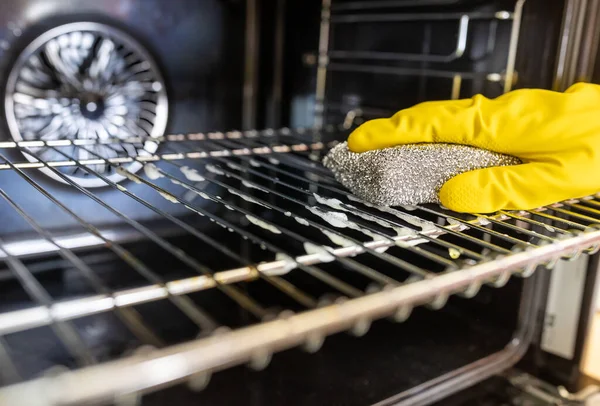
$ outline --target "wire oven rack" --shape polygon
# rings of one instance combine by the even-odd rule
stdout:
[[[334,113],[351,114],[361,118],[372,118],[391,115],[402,107],[397,99],[392,106],[367,106],[359,99],[367,95],[354,95],[358,100],[340,100],[328,93],[328,85],[337,74],[376,75],[387,77],[412,77],[423,83],[428,79],[436,79],[450,82],[449,94],[441,98],[458,99],[464,92],[464,82],[473,80],[498,83],[503,93],[510,91],[515,84],[517,76],[515,66],[525,0],[514,0],[514,6],[500,9],[475,7],[470,11],[465,11],[464,7],[456,10],[443,8],[468,5],[468,1],[455,0],[407,1],[355,1],[343,2],[332,0],[322,0],[316,93],[317,126],[327,123],[326,116]],[[381,46],[376,42],[368,42],[368,47],[357,48],[354,40],[335,41],[336,32],[345,26],[353,26],[360,33],[360,28],[371,25],[379,29],[391,23],[395,24],[395,37],[400,38],[404,35],[411,35],[415,38],[394,41],[379,39],[388,45],[386,50],[372,50]],[[486,65],[486,71],[467,64],[468,68],[453,63],[473,58],[469,50],[476,35],[487,37],[480,45],[483,56],[476,57],[483,61],[495,55],[505,55],[500,63]],[[457,39],[449,49],[432,51],[432,42],[443,42],[441,37],[432,34],[432,25],[455,24],[455,29],[444,35]],[[499,24],[510,24],[506,50],[499,46]],[[423,29],[428,33],[422,39],[423,43],[419,52],[402,51],[403,47],[416,41]],[[424,86],[420,86],[418,99],[413,94],[409,105],[431,98],[424,95]],[[474,27],[477,22],[487,22],[487,33],[478,32]],[[408,29],[416,23],[420,24],[420,30]],[[393,83],[388,80],[381,83]]]
[[[71,405],[113,401],[121,395],[146,392],[187,379],[201,388],[213,372],[246,362],[256,369],[265,369],[274,353],[300,345],[310,352],[318,351],[327,336],[346,330],[358,336],[366,334],[373,320],[388,317],[399,323],[407,319],[414,307],[425,305],[434,310],[443,307],[451,294],[472,298],[484,284],[501,288],[512,276],[529,277],[540,264],[551,268],[557,260],[597,251],[600,241],[600,199],[594,196],[529,211],[476,215],[456,214],[438,206],[382,208],[360,201],[339,185],[318,161],[340,136],[332,127],[323,132],[311,129],[219,132],[168,136],[160,139],[159,153],[112,159],[93,151],[97,143],[110,147],[123,140],[80,140],[0,142],[0,175],[8,173],[18,176],[24,187],[33,187],[39,199],[48,199],[56,209],[77,222],[84,231],[69,237],[44,226],[44,221],[0,187],[0,196],[12,213],[26,221],[37,234],[35,246],[46,253],[53,252],[67,262],[90,287],[90,293],[57,300],[27,263],[31,254],[16,242],[0,240],[0,258],[31,300],[29,306],[4,310],[0,315],[0,365],[4,386],[0,391],[0,404]],[[128,246],[73,209],[68,201],[61,201],[32,174],[42,168],[50,170],[103,209],[111,212],[148,244],[169,257],[173,269],[158,269]],[[48,326],[74,360],[71,371],[23,377],[18,360],[11,357],[10,336],[32,330]],[[91,353],[75,324],[78,319],[112,312],[141,343],[149,345],[143,350],[104,362]],[[141,317],[136,307],[152,303],[171,303],[194,327],[198,338],[169,346]],[[81,253],[93,246],[101,246],[127,265],[121,272],[140,276],[134,287],[119,288],[111,285]],[[108,188],[131,199],[131,206],[116,209],[99,191],[80,187],[59,172],[61,167],[74,165],[106,182]],[[184,249],[153,228],[131,218],[129,213],[142,207],[151,210],[198,243]],[[236,309],[242,309],[249,317],[241,326],[221,321],[221,312],[213,312],[189,297],[195,293],[219,292]],[[216,238],[204,227],[158,208],[150,201],[135,195],[133,186],[152,189],[157,197],[189,209],[190,214],[220,228],[227,236]],[[248,288],[260,281],[281,294],[279,303],[262,303],[263,297]],[[118,185],[93,169],[99,163],[111,165],[128,180]],[[40,147],[56,150],[65,160],[43,162],[35,152]],[[121,164],[135,160],[145,164],[139,175],[120,168]],[[12,159],[11,150],[38,157],[38,162]],[[196,254],[210,248],[211,266],[205,265]],[[140,152],[148,140],[130,139]],[[89,159],[77,159],[80,148],[89,152]],[[232,248],[236,239],[247,245],[245,249]],[[182,277],[175,263],[187,271]],[[295,278],[303,274],[308,283]]]

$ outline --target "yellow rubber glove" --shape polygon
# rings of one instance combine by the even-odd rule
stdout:
[[[442,205],[459,212],[488,213],[503,209],[518,210],[531,209],[568,199],[583,197],[600,191],[600,85],[578,83],[563,93],[536,89],[524,89],[513,91],[495,99],[488,99],[480,95],[465,100],[426,102],[399,112],[389,119],[377,119],[364,123],[351,134],[348,140],[349,150],[361,152],[404,144],[429,142],[463,144],[515,156],[524,161],[523,165],[482,169],[458,175],[444,184],[440,191]]]

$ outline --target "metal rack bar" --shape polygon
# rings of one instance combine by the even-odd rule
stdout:
[[[353,200],[360,201],[344,190],[334,187],[318,183],[310,179],[299,176],[277,166],[272,164],[258,161],[257,165],[266,169],[279,173],[284,174],[298,181],[306,182],[313,185],[320,187]],[[402,213],[395,209],[386,209],[385,212],[393,214],[407,222],[407,218],[419,222],[423,225],[423,221],[417,217]],[[312,195],[312,192],[299,188],[289,183],[277,179],[276,183],[281,184],[291,189],[307,194]],[[331,173],[325,173],[323,174],[314,174],[320,179],[328,178],[331,184],[337,184]],[[249,168],[244,169],[244,170],[257,176],[265,177],[264,174]],[[402,225],[381,217],[377,217],[379,221],[387,221],[396,226],[402,227]],[[242,142],[249,143],[256,145],[254,140],[237,140],[228,142]],[[348,206],[346,210],[361,212],[361,210],[353,206]],[[476,224],[476,222],[463,222],[465,228]],[[447,228],[448,232],[458,235],[463,235],[451,229]],[[490,247],[500,252],[506,251],[497,246]],[[456,224],[461,222],[456,217],[452,217]],[[437,229],[437,227],[430,222],[428,225]],[[468,239],[473,242],[473,237]],[[374,214],[368,214],[370,217]],[[430,211],[435,214],[439,213]],[[477,221],[481,221],[479,217]],[[446,215],[446,218],[451,217]],[[365,215],[367,213],[362,211]]]
[[[308,219],[296,216],[297,221],[305,222],[310,226],[314,227],[321,231],[332,233],[351,242],[357,246],[362,246],[363,250],[381,258],[394,265],[422,277],[428,277],[429,273],[423,270],[397,258],[379,252],[330,228],[324,227]],[[384,285],[398,285],[397,281],[378,272],[373,269],[360,264],[355,261],[339,256],[338,260],[340,263]],[[252,202],[272,209],[283,213],[287,213],[284,209],[277,207],[266,201],[256,197],[245,195],[243,191],[213,179],[207,179],[213,183],[227,188],[232,195],[237,195],[250,200]],[[293,238],[302,242],[314,244],[316,242],[307,239],[300,235],[275,224],[267,221],[273,227],[277,226],[279,230]],[[162,175],[180,184],[190,190],[201,192],[192,184],[184,180],[180,180],[172,175],[157,168]],[[228,206],[244,215],[252,215],[252,213],[228,201]],[[216,203],[219,200],[213,195],[208,194]],[[182,165],[172,162],[168,162],[180,168]],[[218,171],[225,171],[230,172],[220,167]],[[446,262],[453,267],[455,264]],[[386,238],[384,234],[380,234],[382,237]],[[281,197],[286,195],[279,194]],[[301,202],[295,202],[303,205]]]
[[[130,172],[125,171],[129,177],[147,185],[158,191],[160,193],[178,201],[193,211],[210,217],[224,226],[231,229],[248,238],[257,244],[266,246],[275,253],[282,253],[287,254],[276,246],[249,233],[232,224],[212,215],[201,208],[196,206],[193,207],[184,201],[165,190]],[[299,268],[309,273],[324,282],[329,284],[345,294],[352,297],[358,296],[362,293],[338,279],[326,274],[315,268],[308,266],[289,257]],[[170,174],[163,172],[163,174],[169,176],[180,184],[185,185],[188,189],[193,190],[199,193],[206,193],[196,188],[192,184],[188,183],[184,180],[172,177]],[[215,196],[210,194],[211,201],[217,202],[220,200]],[[131,197],[130,193],[119,188],[116,188],[121,192],[125,193]],[[235,208],[239,211],[240,209],[232,204],[228,204],[229,207]],[[291,233],[296,238],[298,238],[297,234]],[[89,153],[96,154],[93,152],[88,150]],[[387,283],[392,280],[386,279]],[[247,211],[245,215],[250,215]],[[279,229],[284,230],[280,226]],[[129,222],[132,220],[125,220]]]
[[[181,160],[190,158],[194,159],[203,158],[207,158],[211,156],[234,155],[238,156],[268,154],[276,150],[288,150],[301,149],[320,150],[326,147],[323,143],[314,143],[310,145],[301,144],[290,146],[274,146],[271,148],[263,148],[260,150],[238,150],[230,151],[226,150],[218,151],[213,151],[209,154],[197,152],[189,152],[184,155],[165,154],[160,156],[156,155],[140,156],[136,158],[144,162],[153,162],[161,159],[168,160]],[[50,168],[56,168],[70,166],[75,166],[76,162],[72,160],[65,161],[35,162],[19,162],[13,163],[13,167],[20,169],[38,169],[46,166]],[[114,164],[130,163],[135,160],[131,157],[118,157],[116,158],[105,158],[109,163]],[[79,160],[80,163],[86,165],[93,165],[105,162],[105,160],[93,159]],[[6,163],[0,163],[0,170],[12,169],[12,167]],[[17,146],[16,149],[20,149],[25,147]],[[75,147],[80,146],[74,144]]]
[[[7,253],[3,248],[3,241],[0,239],[0,251],[4,252],[6,256],[5,261],[31,299],[44,308],[48,310],[52,306],[54,301],[44,287],[37,281],[20,260]],[[58,319],[48,312],[48,323],[52,328],[54,332],[62,341],[65,345],[67,349],[75,358],[80,366],[90,365],[96,362],[95,358],[85,346],[77,330],[69,323]]]
[[[348,24],[374,22],[399,22],[422,21],[447,21],[460,20],[466,17],[470,20],[492,19],[507,20],[513,19],[513,13],[508,11],[500,11],[492,13],[484,12],[458,13],[411,13],[393,14],[389,13],[385,14],[367,14],[339,15],[333,14],[331,17],[331,22],[337,24]]]
[[[470,80],[478,78],[483,78],[488,79],[489,77],[494,78],[497,73],[481,72],[463,72],[440,70],[431,69],[409,68],[390,66],[384,66],[361,64],[339,63],[332,62],[327,64],[327,70],[345,72],[364,73],[394,75],[411,76],[426,76],[435,78],[450,79],[454,80],[457,76],[465,80]]]
[[[379,224],[386,222],[397,229],[401,229],[405,227],[401,224],[397,223],[376,215],[366,212],[348,204],[337,202],[330,208],[356,214],[362,219]],[[303,178],[273,165],[260,163],[259,165],[265,168],[313,185],[348,196],[347,192],[325,185],[319,184],[309,179]],[[477,256],[478,254],[458,246],[440,241],[425,234],[419,234],[419,238],[424,238],[431,243],[442,245],[450,249],[456,249],[467,252],[468,254]],[[426,252],[415,247],[405,246],[405,248],[411,250],[431,259],[452,267],[456,265],[438,257],[432,257]],[[392,239],[398,241],[410,240],[411,235],[407,235],[400,231],[396,237],[390,237],[377,232],[373,227],[366,226],[370,234],[374,232],[387,239]],[[309,196],[314,196],[318,198],[313,192],[300,188],[289,183],[278,180],[276,183],[305,194]],[[304,203],[285,195],[281,194],[271,188],[266,188],[269,193],[273,193],[278,195],[303,207]],[[243,181],[244,179],[223,167],[218,169],[227,175]],[[249,168],[244,170],[257,176],[264,177],[266,176],[262,173]],[[222,158],[215,159],[223,163],[227,166],[231,166],[230,162]],[[243,171],[238,165],[235,169],[241,174]],[[327,231],[337,233],[334,229],[328,228]],[[327,213],[322,209],[316,208],[322,212]],[[433,224],[429,224],[434,228]],[[342,233],[340,237],[344,237]]]
[[[166,282],[124,248],[77,215],[26,173],[36,168],[21,169],[0,154],[10,170],[69,215],[150,283],[133,289],[111,290],[61,239],[45,229],[10,196],[0,191],[0,195],[42,238],[91,282],[95,294],[56,302],[42,303],[30,308],[0,313],[0,336],[107,312],[133,313],[135,305],[168,299],[199,327],[200,332],[213,332],[218,323],[186,295],[216,288],[253,316],[250,326],[142,355],[138,355],[88,369],[68,372],[57,381],[50,377],[0,389],[0,399],[11,399],[23,390],[51,390],[41,404],[81,404],[92,398],[98,400],[124,391],[144,391],[200,373],[207,374],[232,365],[258,359],[263,360],[271,353],[303,343],[315,348],[329,334],[348,329],[363,335],[372,320],[392,314],[398,322],[407,318],[413,307],[426,304],[435,309],[443,306],[451,295],[473,296],[482,284],[502,287],[512,275],[529,276],[538,264],[552,265],[560,256],[572,257],[600,246],[600,232],[590,226],[600,220],[599,200],[593,197],[532,211],[480,216],[463,216],[431,206],[396,208],[377,207],[356,198],[336,183],[330,172],[311,159],[311,153],[327,147],[322,144],[309,148],[314,132],[268,131],[260,132],[239,132],[168,136],[161,153],[147,160],[144,154],[130,159],[149,166],[140,175],[121,169],[125,177],[214,222],[258,246],[263,245],[276,259],[253,264],[210,236],[158,207],[96,171],[93,165],[75,159],[77,148],[85,150],[98,161],[120,169],[120,165],[81,144],[68,151],[62,146],[45,146],[105,183],[115,192],[150,210],[221,254],[241,264],[240,269],[208,269],[181,250],[173,255],[197,275]],[[268,232],[263,236],[212,209],[225,207],[239,219],[258,215],[255,210],[268,210],[282,218],[297,217],[298,227],[284,226],[274,217],[260,219],[268,227],[274,227],[290,241],[318,245],[316,238],[303,235],[308,229],[344,242],[321,252],[300,254],[281,249]],[[300,305],[301,313],[265,322],[275,316],[249,293],[238,289],[240,282],[252,282],[261,279]],[[75,189],[121,219],[144,238],[156,243],[166,253],[180,249],[110,205],[109,201],[70,182]],[[290,278],[301,271],[323,283],[328,292],[351,298],[322,307],[325,299],[293,284]],[[185,159],[200,163],[205,181],[227,193],[222,199],[189,181],[182,170]],[[315,265],[334,260],[353,274],[363,276],[370,285],[365,291]],[[161,177],[185,191],[206,196],[208,205],[195,204],[155,182]],[[103,389],[75,388],[70,385],[84,385],[91,372],[100,380],[108,373],[115,374]],[[321,218],[331,210],[348,216],[346,229],[339,229]],[[443,268],[438,274],[399,253],[409,253]],[[393,267],[392,274],[362,262],[369,256]],[[376,239],[366,242],[346,232],[349,224],[351,230]],[[19,145],[6,147],[35,156],[36,152]],[[0,251],[0,258],[9,264],[16,256]],[[125,325],[140,338],[142,332],[126,320]],[[164,361],[160,378],[151,366]],[[180,371],[167,360],[182,358]],[[253,157],[231,151],[256,151]],[[382,251],[397,246],[399,255]],[[53,166],[37,157],[43,169]],[[451,256],[456,249],[465,262]],[[454,237],[450,242],[440,238],[443,234]],[[195,319],[198,312],[210,320]],[[0,362],[5,362],[0,344]],[[27,278],[33,277],[30,270],[25,269]],[[576,227],[582,234],[570,232]],[[133,374],[123,382],[125,374]],[[289,208],[278,201],[289,203]]]
[[[451,292],[460,291],[473,282],[481,282],[507,272],[512,272],[535,263],[550,261],[559,256],[580,248],[600,243],[600,231],[594,231],[587,234],[478,265],[461,271],[440,275],[433,281],[423,281],[375,293],[341,303],[244,328],[137,356],[110,362],[103,365],[66,373],[54,378],[44,378],[0,389],[0,398],[8,404],[16,404],[34,396],[36,405],[65,405],[112,400],[115,393],[129,393],[146,392],[159,385],[177,382],[199,372],[211,373],[230,366],[246,362],[259,354],[264,357],[265,351],[277,352],[299,345],[316,336],[324,336],[343,331],[366,319],[377,319],[395,313],[399,307],[421,303],[438,294],[440,290]],[[39,402],[40,394],[44,394],[43,401]],[[102,381],[105,385],[96,385]]]
[[[84,262],[69,249],[62,246],[55,240],[51,233],[47,231],[32,217],[25,212],[21,206],[14,201],[4,190],[0,189],[0,194],[19,215],[28,222],[33,229],[48,242],[56,247],[60,255],[74,266],[84,277],[88,283],[98,294],[110,296],[110,290],[98,275]],[[160,347],[164,345],[161,339],[145,325],[141,316],[135,309],[130,308],[126,309],[118,309],[117,314],[134,335],[142,342],[156,347]]]
[[[452,80],[452,85],[448,99],[460,99],[463,80],[485,79],[490,82],[501,82],[505,93],[514,87],[516,75],[515,68],[517,49],[519,39],[523,7],[526,0],[517,0],[513,11],[502,10],[494,12],[423,12],[374,14],[370,12],[359,12],[365,10],[392,7],[417,6],[416,2],[409,2],[403,5],[402,2],[386,2],[382,1],[366,2],[335,3],[332,7],[331,0],[327,0],[323,5],[318,66],[317,95],[315,106],[318,127],[322,126],[326,109],[326,81],[328,72],[347,72],[361,74],[369,73],[382,75],[413,76],[424,78],[438,78]],[[456,45],[454,51],[444,55],[375,51],[362,51],[330,49],[330,32],[336,25],[345,24],[386,23],[386,22],[405,23],[421,21],[440,22],[458,20],[458,32]],[[465,54],[469,32],[469,22],[473,20],[493,20],[489,30],[488,51],[495,44],[496,26],[498,21],[512,21],[506,65],[504,72],[460,72],[429,68],[423,65],[419,68],[392,66],[384,66],[373,63],[382,61],[401,62],[448,63],[458,60]],[[454,4],[458,2],[441,0],[441,4]]]
[[[460,4],[464,0],[385,0],[376,0],[372,1],[359,1],[336,3],[332,6],[332,10],[337,11],[352,11],[368,9],[395,8],[429,6],[442,6]]]
[[[3,160],[28,183],[44,196],[82,225],[88,231],[105,242],[106,246],[110,249],[140,274],[155,285],[164,286],[163,280],[127,250],[118,244],[105,238],[96,227],[87,222],[62,203],[55,198],[35,181],[21,170],[8,161],[4,155],[0,154],[0,158]],[[163,293],[161,297],[166,297],[195,323],[201,328],[209,331],[214,329],[217,325],[205,313],[191,302],[188,298],[171,295],[169,291],[163,288]],[[42,316],[43,318],[48,317],[53,318],[57,315],[49,309],[55,308],[50,304],[45,308],[47,309]],[[5,249],[0,249],[4,255],[6,261],[11,259],[18,261],[15,257],[7,253]],[[16,324],[23,324],[26,319],[22,319]],[[21,269],[28,273],[27,269],[24,267]],[[155,236],[159,240],[162,238]]]
[[[139,198],[126,190],[123,190],[105,177],[93,170],[82,165],[79,165],[90,173],[99,177],[115,189],[123,193],[175,223],[191,234],[229,256],[236,258],[241,262],[244,262],[243,258],[226,247],[218,243],[213,239],[206,236],[169,214],[156,208],[144,200]],[[316,303],[315,300],[305,293],[292,286],[282,279],[272,276],[265,278],[265,274],[259,273],[259,276],[264,278],[269,282],[283,291],[289,294],[301,303],[309,307],[315,307]],[[177,178],[157,168],[160,173],[190,190],[193,190],[199,193],[204,193],[216,202],[220,200],[215,196],[201,191],[192,184],[186,181]],[[245,215],[252,215],[251,213],[239,208],[232,203],[228,203],[228,206],[243,213]],[[148,185],[150,184],[140,177],[128,171],[129,175]],[[347,287],[342,290],[353,295],[358,295],[359,293]],[[304,238],[286,229],[292,238],[302,239]],[[160,193],[170,193],[165,190],[152,185]],[[253,236],[253,240],[259,241],[259,244],[265,244],[265,242]],[[383,280],[388,283],[396,282],[390,279]],[[95,152],[85,149],[92,154],[97,155]],[[249,265],[253,268],[257,265]],[[373,275],[377,275],[372,269]],[[378,276],[375,278],[380,278],[383,276]],[[61,154],[63,152],[56,150]],[[286,230],[279,227],[280,230]]]
[[[366,51],[356,51],[330,50],[327,55],[329,59],[368,59],[382,61],[419,61],[445,63],[451,62],[462,57],[466,49],[469,29],[469,15],[464,15],[459,18],[457,40],[455,48],[452,52],[446,55],[421,54],[390,52]]]
[[[121,211],[114,208],[104,200],[80,186],[54,168],[44,165],[49,168],[62,179],[82,193],[130,225],[149,239],[179,260],[201,275],[209,276],[215,273],[211,269],[201,264],[173,245],[140,223],[131,219]],[[267,315],[267,311],[258,304],[248,297],[240,292],[237,288],[225,285],[221,286],[217,281],[217,288],[221,290],[233,300],[260,319]],[[185,309],[188,314],[201,328],[209,331],[214,329],[218,325],[209,316],[195,306],[186,306]],[[30,150],[24,148],[23,152],[33,156],[41,162],[45,163],[39,156]],[[164,193],[170,194],[164,190]]]
[[[374,228],[367,225],[361,225],[361,229],[360,231],[369,236],[381,237],[386,240],[395,241],[387,235],[378,231]],[[288,183],[279,181],[277,183],[299,191],[311,197],[313,194],[305,190],[295,187]],[[452,267],[456,264],[446,261],[440,257],[428,257],[431,259]],[[304,203],[283,194],[278,195],[301,206],[305,206]],[[218,170],[228,176],[237,177],[230,171],[223,167],[218,167]],[[261,203],[279,211],[285,213],[284,209],[272,205],[262,200]],[[426,256],[427,254],[415,247],[406,247],[407,249],[412,250]],[[211,179],[212,182],[231,189],[231,186],[222,183],[215,179]],[[214,159],[222,162],[227,166],[232,166],[229,162],[221,158]],[[271,193],[277,193],[273,189],[264,188]],[[422,274],[426,274],[425,270],[417,270],[418,273]],[[325,210],[316,207],[321,213],[326,214]],[[309,222],[309,220],[301,216],[300,220]],[[330,229],[326,231],[337,233],[334,229]],[[244,193],[238,189],[234,189],[239,193]],[[241,169],[238,165],[237,170],[241,173]],[[343,234],[339,233],[339,237],[345,237]],[[402,234],[402,229],[397,233]],[[238,176],[238,180],[244,180]],[[373,254],[375,255],[380,254],[375,252]],[[375,217],[371,217],[372,220]],[[402,227],[400,224],[398,227]]]

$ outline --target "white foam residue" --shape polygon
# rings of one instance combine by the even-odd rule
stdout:
[[[316,193],[313,193],[313,197],[314,196],[318,203],[329,206],[330,207],[339,210],[348,211],[341,205],[344,203],[339,200],[340,199],[330,198],[326,198],[321,196]]]
[[[411,205],[402,205],[401,207],[406,210],[409,211],[413,211],[417,210],[417,206]]]
[[[155,164],[151,163],[148,163],[144,165],[144,171],[146,175],[149,179],[154,180],[164,177],[164,176],[160,171]]]
[[[486,226],[492,223],[491,222],[491,221],[484,217],[480,216],[477,220],[481,226]]]
[[[447,221],[450,225],[459,226],[462,224],[457,220],[453,218],[449,217],[445,219],[447,220]]]
[[[179,181],[174,179],[170,179],[170,181],[174,184],[185,188],[189,190],[186,194],[184,198],[186,200],[191,200],[190,196],[197,195],[203,198],[204,199],[213,201],[217,202],[218,201],[212,198],[208,195],[206,193],[195,190],[194,190],[189,186]]]
[[[548,225],[544,225],[545,229],[548,231],[553,233],[556,232],[555,228]]]
[[[232,189],[229,189],[229,192],[234,195],[241,197],[244,200],[249,202],[266,208],[270,208],[270,207],[265,205],[265,204],[259,202],[252,197],[248,195],[238,192]]]
[[[325,230],[320,230],[335,244],[344,247],[352,246],[355,245],[353,242],[339,235],[329,231]]]
[[[206,170],[217,175],[225,175],[225,174],[222,170],[211,164],[208,164],[205,166]]]
[[[280,162],[280,161],[272,157],[269,157],[268,159],[270,163],[274,165],[278,165]]]
[[[267,193],[269,192],[262,187],[254,184],[245,180],[242,180],[242,185],[247,186],[245,187],[256,189]]]
[[[394,230],[398,236],[404,235],[407,231],[406,230],[412,231],[412,230],[402,227],[395,226],[383,219],[378,218],[369,214],[365,213],[359,209],[348,204],[344,205],[344,203],[337,199],[333,199],[325,198],[315,193],[312,194],[318,202],[329,207],[351,213],[365,220],[373,222],[385,228],[388,228]]]
[[[400,240],[402,239],[396,240],[395,241],[395,245],[402,248],[407,248],[429,242],[425,239],[421,239],[417,238],[418,239]]]
[[[297,267],[296,263],[293,258],[285,254],[281,253],[277,253],[275,257],[276,261],[284,261],[284,266],[279,268],[275,270],[270,270],[265,273],[271,276],[280,276],[286,274]]]
[[[124,168],[120,166],[116,168],[116,172],[120,175],[138,184],[142,183],[141,182],[138,178],[129,172]]]
[[[332,226],[338,228],[348,228],[347,224],[348,220],[347,216],[343,213],[335,212],[322,211],[316,207],[306,206],[307,209],[312,213],[320,217]]]
[[[291,217],[292,213],[288,211],[287,210],[284,214],[286,215],[284,216]]]
[[[225,164],[230,168],[234,170],[241,170],[240,166],[234,163],[228,162]]]
[[[251,223],[264,229],[272,232],[276,234],[281,234],[281,231],[274,226],[267,223],[260,219],[250,215],[246,215],[246,217]]]
[[[316,207],[306,206],[306,208],[314,214],[320,217],[331,225],[338,228],[350,228],[358,231],[366,235],[371,237],[374,241],[387,240],[387,238],[382,235],[363,228],[348,219],[348,217],[343,213],[331,211],[323,211]]]
[[[349,195],[349,199],[355,201],[383,212],[389,213],[410,224],[420,228],[424,232],[434,232],[440,229],[433,223],[425,220],[423,220],[416,216],[411,215],[389,207],[382,206],[378,206],[362,200],[352,195]]]
[[[118,184],[117,183],[117,188],[122,191],[124,192],[128,190],[123,186]]]
[[[215,202],[217,201],[205,193],[204,192],[200,192],[196,194],[200,195],[199,196],[207,200],[215,201]]]
[[[261,165],[259,162],[253,159],[252,158],[249,162],[251,166],[258,167],[262,166]]]
[[[299,217],[294,217],[296,221],[300,224],[305,226],[309,226],[310,225],[309,223],[306,219]]]
[[[305,250],[307,254],[315,254],[319,256],[319,261],[324,263],[331,262],[335,260],[335,256],[328,252],[323,246],[319,246],[308,242],[303,243]]]
[[[205,178],[198,173],[196,169],[190,168],[187,166],[181,166],[180,170],[188,180],[195,182],[200,182],[205,181]]]
[[[165,192],[159,192],[162,197],[169,201],[173,203],[179,203],[179,201],[174,196],[169,193]]]

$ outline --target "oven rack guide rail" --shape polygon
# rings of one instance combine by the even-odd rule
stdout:
[[[310,129],[218,132],[131,139],[0,142],[0,173],[12,173],[81,224],[89,238],[67,238],[43,227],[40,220],[0,187],[0,197],[38,233],[40,250],[59,254],[91,282],[98,294],[55,302],[22,260],[29,254],[19,243],[0,240],[0,262],[14,274],[36,306],[0,313],[0,369],[20,376],[5,347],[4,336],[42,326],[50,326],[82,367],[10,384],[0,389],[0,405],[73,405],[108,402],[185,381],[201,388],[214,372],[245,363],[258,370],[267,367],[273,354],[299,345],[309,352],[318,351],[327,336],[348,330],[357,337],[367,333],[372,322],[384,318],[399,322],[405,321],[415,307],[424,305],[434,310],[443,307],[452,294],[472,298],[482,286],[503,287],[512,276],[528,277],[539,267],[551,267],[560,259],[595,253],[600,245],[600,197],[592,196],[529,211],[501,212],[490,215],[460,215],[436,206],[382,208],[358,200],[342,187],[320,163],[322,156],[341,136],[333,126],[324,130]],[[98,364],[77,337],[72,320],[113,311],[127,318],[137,305],[168,299],[206,333],[194,340],[164,347],[144,325],[128,325],[139,336],[149,338],[142,352]],[[117,240],[79,216],[29,174],[40,169],[49,170],[96,203],[115,214],[142,236],[153,242],[196,272],[197,276],[172,281],[161,278]],[[223,255],[243,262],[237,269],[212,270],[147,227],[111,206],[92,189],[82,188],[60,170],[73,165],[105,181],[109,188],[152,210]],[[171,203],[183,206],[271,254],[274,259],[252,264],[225,245],[131,192],[127,182],[151,189]],[[111,290],[79,256],[82,247],[105,246],[148,280],[146,285],[130,289]],[[257,322],[234,329],[219,324],[202,308],[188,300],[187,295],[216,288],[255,318]],[[302,310],[280,309],[275,314],[237,285],[260,279],[291,298]],[[286,278],[300,271],[327,287],[336,299],[324,300],[300,289]],[[107,158],[90,147],[117,145],[129,142],[139,147],[137,156]],[[331,262],[370,281],[361,289],[326,270]],[[97,164],[111,165],[126,181],[117,184],[93,169]],[[185,198],[192,191],[216,208],[225,208],[230,217]],[[292,252],[277,245],[282,238],[299,243],[306,252]],[[217,186],[228,192],[221,197],[198,186],[199,181]],[[58,152],[65,160],[47,161],[40,156],[44,148]],[[397,278],[361,259],[372,257],[394,271]],[[316,242],[305,231],[309,230],[330,240],[329,245]],[[158,153],[142,153],[145,143],[159,143]],[[122,163],[141,162],[143,170],[130,172]],[[28,160],[14,160],[8,150],[28,154]],[[422,264],[428,261],[442,269],[436,273]],[[295,229],[276,219],[295,219]],[[260,209],[279,215],[259,217]],[[79,159],[78,149],[86,149],[86,160]],[[415,262],[402,257],[404,252],[420,260]],[[180,189],[167,189],[161,179]],[[230,220],[234,214],[246,222]],[[196,170],[185,166],[194,161]]]

